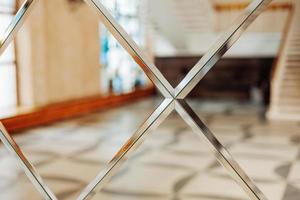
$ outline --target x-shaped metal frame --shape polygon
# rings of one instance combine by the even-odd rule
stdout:
[[[126,159],[144,140],[147,135],[155,128],[162,123],[174,109],[192,129],[197,134],[205,139],[215,154],[218,160],[230,173],[234,179],[244,190],[252,200],[268,200],[259,189],[240,167],[230,154],[188,104],[185,99],[190,92],[238,39],[246,29],[268,5],[273,0],[255,0],[247,7],[242,15],[237,20],[218,40],[185,77],[176,88],[173,88],[149,58],[145,56],[137,45],[120,25],[116,21],[108,11],[101,3],[101,0],[85,0],[99,15],[103,23],[124,48],[144,71],[165,99],[122,147],[107,165],[81,193],[77,199],[80,200],[92,199],[95,194],[100,191],[110,178]],[[37,172],[24,155],[13,139],[7,132],[4,127],[0,123],[0,137],[6,147],[11,153],[15,155],[20,164],[31,181],[43,196],[46,200],[55,200],[57,199],[50,189],[46,186]],[[16,15],[13,21],[8,28],[0,44],[0,55],[2,54],[22,24],[27,14],[36,0],[26,0]]]

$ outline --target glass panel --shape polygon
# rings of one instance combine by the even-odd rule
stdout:
[[[17,100],[16,93],[16,69],[15,65],[1,65],[0,68],[0,94],[1,92],[0,101],[0,108],[4,108],[16,106],[17,103],[16,98]]]

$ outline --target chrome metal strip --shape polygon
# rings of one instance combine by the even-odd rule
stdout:
[[[3,143],[10,153],[15,157],[27,176],[35,187],[43,197],[47,200],[57,200],[57,198],[56,197],[46,185],[31,163],[30,163],[14,140],[8,133],[0,121],[0,138]]]
[[[231,47],[238,39],[242,34],[249,26],[262,12],[269,4],[273,0],[254,0],[245,10],[243,14],[238,19],[236,23],[225,32],[202,58],[192,69],[187,75],[180,83],[175,89],[175,94],[176,98],[180,99],[184,99],[191,91],[209,71],[221,58]]]
[[[118,41],[128,53],[129,53],[139,66],[143,69],[145,73],[165,98],[170,98],[174,96],[174,89],[157,68],[149,58],[142,52],[138,46],[125,30],[118,24],[114,18],[109,12],[102,4],[100,0],[85,0],[97,13],[99,15],[102,22],[111,33]]]
[[[139,145],[141,145],[147,135],[162,122],[163,122],[168,115],[174,110],[174,99],[165,99],[160,105],[150,116],[141,126],[134,134],[116,154],[106,167],[105,169],[100,172],[97,176],[83,191],[77,199],[78,200],[84,200],[89,199],[102,189],[109,179],[124,162],[127,158],[130,155],[136,150]]]
[[[12,21],[6,30],[3,36],[1,36],[0,41],[0,57],[2,54],[6,49],[9,45],[12,40],[24,22],[26,18],[26,17],[30,12],[33,7],[33,6],[37,0],[26,0],[18,11],[14,17]]]
[[[230,173],[234,179],[244,190],[249,196],[253,200],[268,200],[260,190],[247,175],[241,168],[224,146],[223,146],[209,129],[201,120],[191,107],[187,104],[185,100],[175,100],[175,109],[186,123],[191,127],[194,132],[203,138],[204,137],[206,141],[211,148],[214,152],[218,160]]]

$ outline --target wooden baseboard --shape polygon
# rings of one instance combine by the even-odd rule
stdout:
[[[135,91],[130,93],[119,95],[100,96],[77,100],[55,104],[35,109],[29,112],[20,114],[6,118],[0,120],[6,128],[10,133],[17,133],[26,129],[55,122],[60,120],[67,119],[80,116],[86,114],[126,104],[143,98],[151,96],[155,93],[155,89],[152,87],[142,89],[138,89]]]

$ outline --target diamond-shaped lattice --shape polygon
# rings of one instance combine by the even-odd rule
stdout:
[[[191,91],[237,40],[245,30],[267,6],[273,0],[255,0],[247,7],[242,15],[237,20],[233,26],[223,33],[219,39],[192,69],[180,83],[176,88],[173,88],[152,62],[143,53],[136,44],[112,16],[102,4],[100,0],[85,0],[99,15],[102,21],[108,29],[143,70],[164,97],[163,101],[117,153],[107,165],[82,192],[76,200],[82,200],[92,198],[96,192],[101,190],[109,178],[113,175],[115,171],[131,153],[137,147],[142,143],[144,137],[148,134],[163,121],[174,109],[193,130],[197,134],[204,138],[215,154],[218,160],[230,173],[237,182],[247,193],[252,200],[265,200],[266,198],[262,192],[258,189],[252,181],[239,166],[234,160],[230,154],[198,116],[188,104],[185,100],[186,97]],[[58,199],[54,195],[43,182],[41,178],[34,168],[26,158],[18,146],[0,123],[0,136],[3,143],[10,152],[14,154],[27,175],[35,186],[45,199],[52,200]],[[13,37],[21,26],[27,14],[29,13],[32,6],[37,0],[26,0],[7,29],[4,35],[0,41],[0,56],[11,41]]]

